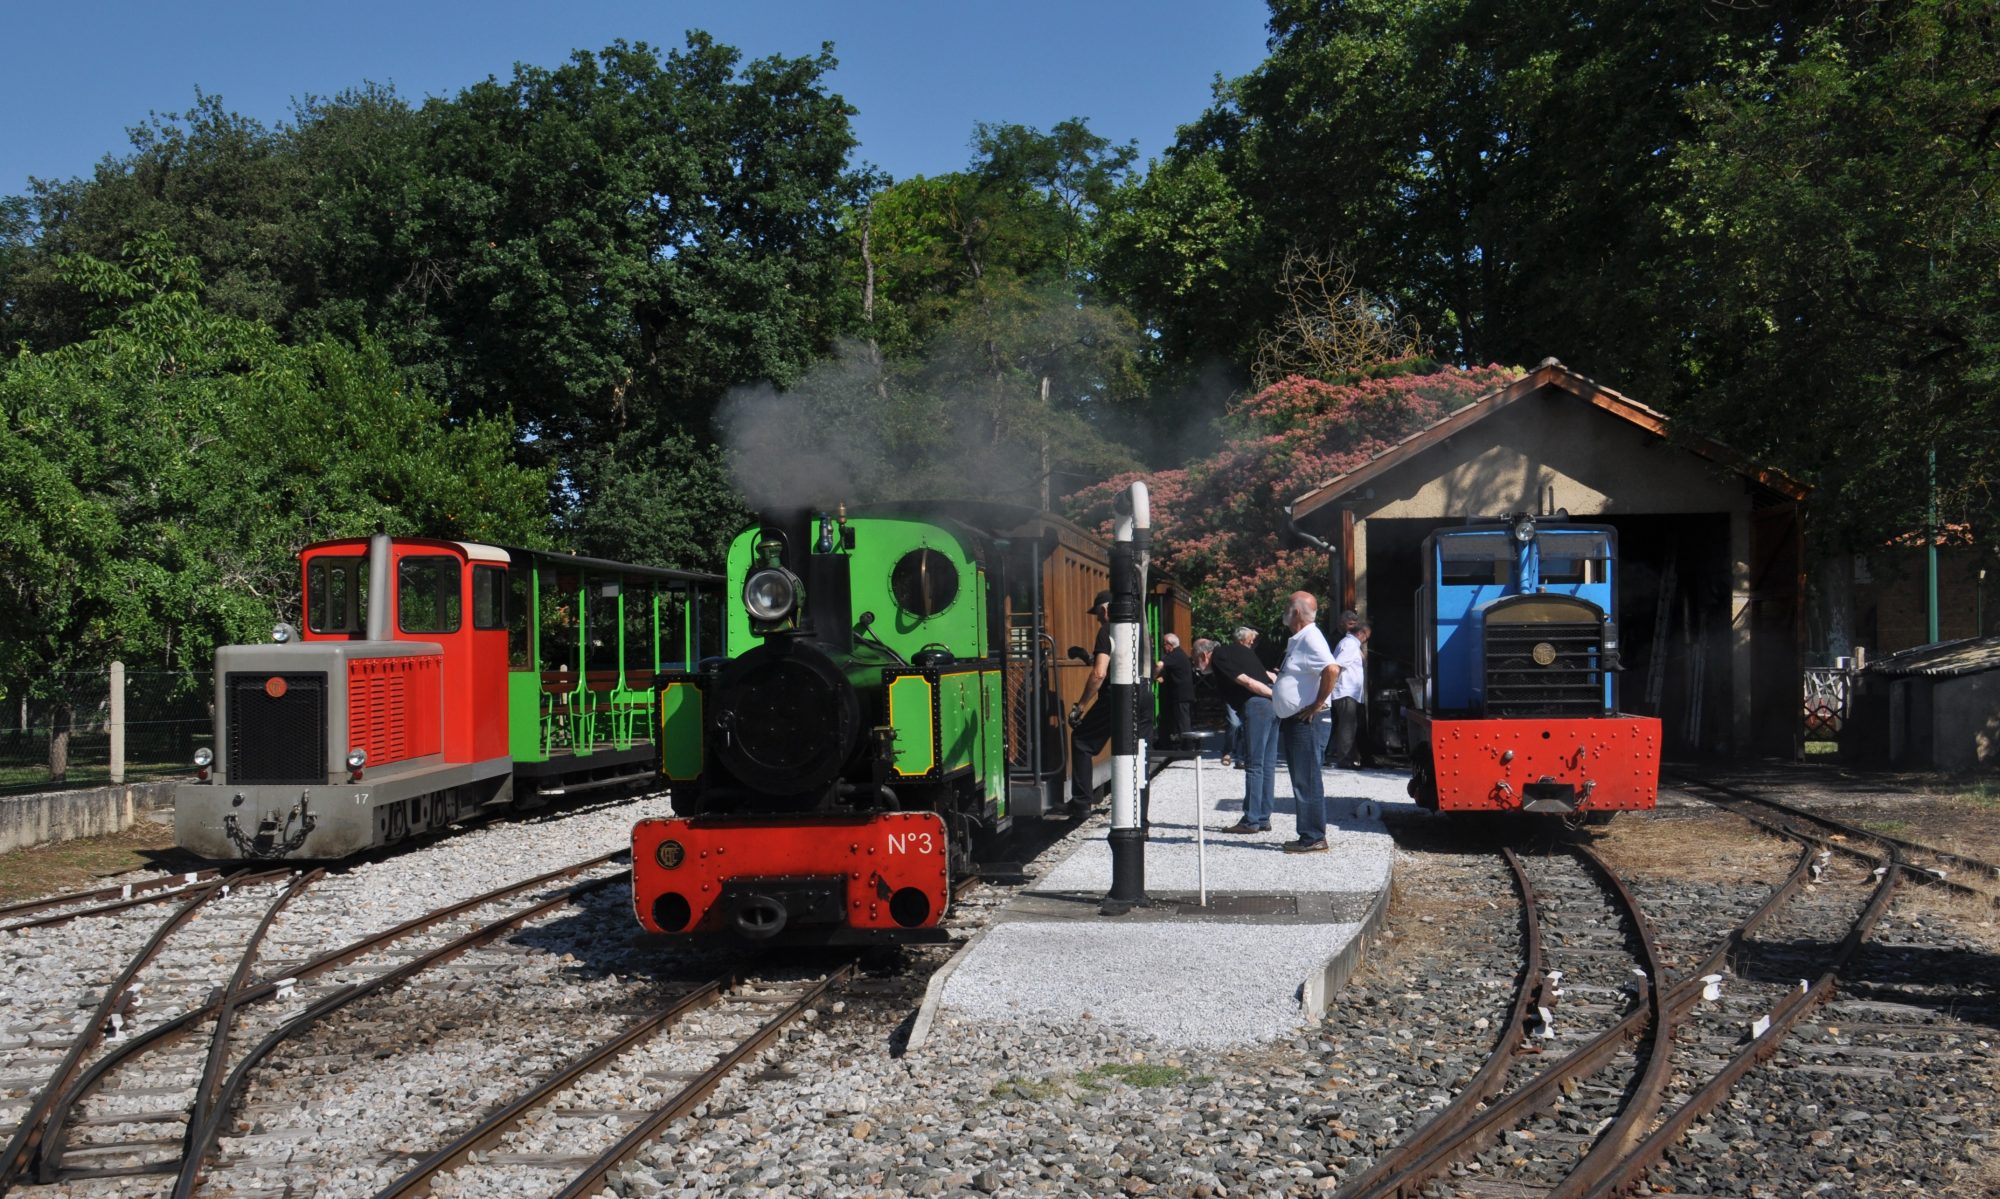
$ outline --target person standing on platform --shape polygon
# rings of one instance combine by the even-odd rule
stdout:
[[[1160,712],[1163,724],[1161,742],[1162,748],[1178,748],[1192,728],[1192,711],[1194,695],[1194,666],[1187,653],[1182,649],[1179,637],[1173,633],[1166,633],[1163,639],[1164,651],[1154,668],[1154,679],[1159,688]]]
[[[1286,626],[1292,631],[1273,691],[1273,707],[1278,716],[1296,803],[1297,839],[1284,845],[1286,853],[1325,852],[1326,825],[1322,761],[1326,746],[1327,723],[1318,719],[1330,701],[1339,671],[1331,648],[1316,624],[1317,602],[1310,592],[1293,592],[1286,614]]]
[[[1113,594],[1108,589],[1098,592],[1090,611],[1100,622],[1091,656],[1091,673],[1079,698],[1069,711],[1068,720],[1072,730],[1071,747],[1071,805],[1079,814],[1088,812],[1095,802],[1094,759],[1111,737],[1111,717],[1108,703],[1104,702],[1104,686],[1111,666],[1112,650],[1109,609]]]
[[[1332,697],[1333,733],[1328,755],[1330,763],[1341,769],[1352,770],[1359,768],[1356,756],[1357,736],[1365,693],[1365,666],[1364,649],[1372,631],[1371,623],[1357,619],[1335,647],[1334,658],[1338,672]]]
[[[1246,772],[1244,814],[1238,824],[1223,831],[1239,834],[1268,831],[1274,804],[1277,739],[1277,724],[1271,701],[1271,677],[1249,645],[1256,635],[1249,629],[1237,629],[1235,643],[1217,648],[1211,658],[1211,669],[1220,694],[1243,730],[1243,748],[1237,752]]]

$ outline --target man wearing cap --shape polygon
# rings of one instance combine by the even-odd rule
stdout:
[[[1094,758],[1107,742],[1111,731],[1109,705],[1101,702],[1112,659],[1112,641],[1109,612],[1112,594],[1108,589],[1098,592],[1089,611],[1099,620],[1099,626],[1091,658],[1091,672],[1080,698],[1069,711],[1069,723],[1072,729],[1071,756],[1071,803],[1079,811],[1087,811],[1094,802]]]

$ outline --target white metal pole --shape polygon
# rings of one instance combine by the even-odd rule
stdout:
[[[1205,810],[1202,757],[1198,753],[1194,760],[1196,777],[1195,782],[1195,823],[1197,839],[1198,890],[1198,906],[1206,907],[1205,840]]]

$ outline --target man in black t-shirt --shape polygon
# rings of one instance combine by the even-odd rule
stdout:
[[[1071,729],[1071,806],[1086,812],[1094,803],[1094,758],[1110,738],[1110,706],[1103,702],[1104,687],[1111,664],[1112,650],[1109,615],[1112,592],[1105,590],[1098,593],[1090,611],[1100,622],[1091,657],[1091,674],[1079,699],[1068,712]]]
[[[1177,746],[1191,729],[1194,692],[1193,664],[1181,645],[1177,634],[1167,633],[1163,639],[1165,650],[1155,667],[1154,678],[1160,686],[1160,711],[1163,721],[1162,746]]]
[[[1250,645],[1257,639],[1254,630],[1239,628],[1233,644],[1218,647],[1211,657],[1211,670],[1221,696],[1242,721],[1245,733],[1243,763],[1246,772],[1244,814],[1239,824],[1223,831],[1245,833],[1268,831],[1275,803],[1274,789],[1277,758],[1278,724],[1271,701],[1273,675],[1262,663]]]

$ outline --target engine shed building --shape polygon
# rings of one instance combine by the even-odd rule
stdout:
[[[1481,397],[1296,500],[1290,511],[1299,528],[1334,546],[1332,591],[1374,623],[1369,683],[1372,697],[1400,687],[1413,662],[1421,544],[1438,527],[1523,512],[1546,515],[1565,509],[1572,519],[1611,526],[1618,533],[1622,583],[1614,605],[1625,647],[1618,705],[1624,712],[1661,717],[1667,754],[1685,756],[1796,755],[1800,749],[1804,613],[1802,506],[1809,489],[1778,471],[1753,464],[1716,443],[1670,435],[1665,415],[1548,359],[1515,383]]]

